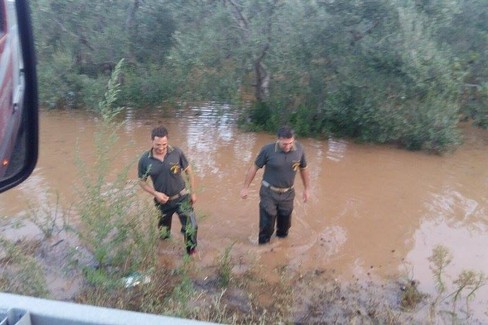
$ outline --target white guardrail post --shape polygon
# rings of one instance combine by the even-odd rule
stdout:
[[[0,293],[0,325],[103,325],[141,324],[148,325],[156,324],[161,325],[192,325],[213,324],[193,320],[135,312],[80,304],[36,298],[4,293]]]

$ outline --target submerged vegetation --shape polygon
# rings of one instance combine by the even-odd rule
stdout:
[[[462,141],[458,128],[460,121],[471,120],[479,127],[488,127],[488,41],[488,2],[477,0],[445,1],[419,0],[325,1],[234,0],[200,1],[147,0],[142,1],[37,0],[32,2],[39,68],[41,102],[48,107],[79,107],[94,109],[103,96],[103,87],[118,62],[124,58],[127,66],[120,78],[121,93],[117,101],[119,106],[143,107],[197,100],[228,102],[242,109],[242,126],[248,129],[274,131],[279,124],[291,124],[301,136],[321,137],[328,136],[346,137],[368,142],[396,144],[407,149],[442,152],[453,149]]]

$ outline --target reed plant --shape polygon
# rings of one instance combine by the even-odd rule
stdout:
[[[231,245],[227,246],[222,254],[219,258],[218,271],[217,270],[218,276],[218,281],[220,286],[224,288],[228,286],[232,278],[232,269],[233,265],[232,261],[231,252],[235,243],[234,241]]]
[[[47,199],[45,204],[36,203],[32,202],[28,202],[28,210],[26,220],[32,223],[42,232],[44,239],[49,239],[67,229],[70,227],[68,222],[69,210],[64,210],[60,203],[60,196],[58,192],[56,192],[54,205]]]
[[[81,184],[77,185],[79,201],[76,206],[76,213],[79,220],[79,225],[76,230],[76,234],[84,246],[92,254],[94,261],[92,266],[85,269],[86,280],[90,283],[98,285],[104,284],[112,287],[124,276],[131,273],[149,270],[154,266],[157,239],[156,210],[147,207],[147,203],[140,200],[137,195],[138,186],[137,181],[130,180],[128,175],[135,163],[135,159],[118,171],[112,171],[113,162],[120,158],[120,147],[117,133],[124,122],[117,122],[115,118],[123,109],[114,105],[120,90],[119,75],[121,71],[123,61],[119,61],[108,83],[104,98],[99,104],[97,111],[102,118],[95,135],[95,151],[93,159],[86,160],[79,153],[76,158],[77,167]]]
[[[452,256],[449,250],[445,246],[439,245],[433,248],[432,254],[429,258],[433,274],[437,292],[430,304],[430,318],[434,324],[441,316],[448,317],[452,323],[464,323],[472,318],[472,314],[470,305],[479,290],[488,283],[488,278],[482,271],[466,270],[462,270],[454,280],[450,284],[446,282],[446,271],[452,260]],[[463,302],[462,306],[459,302]]]

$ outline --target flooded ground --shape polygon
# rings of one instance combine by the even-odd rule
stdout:
[[[418,152],[409,152],[386,146],[362,145],[331,138],[326,140],[298,139],[305,147],[311,174],[312,196],[307,204],[300,202],[302,186],[298,176],[296,205],[289,237],[283,241],[273,237],[270,245],[257,246],[259,186],[262,172],[258,172],[246,201],[238,197],[246,170],[252,163],[261,146],[276,139],[273,135],[242,132],[235,127],[235,115],[229,107],[214,105],[190,108],[175,112],[160,111],[127,111],[118,146],[120,156],[111,168],[116,171],[137,160],[143,151],[150,148],[150,130],[161,123],[169,129],[169,142],[183,149],[192,163],[197,178],[198,200],[195,207],[199,217],[199,249],[196,259],[202,268],[210,267],[226,248],[232,245],[232,255],[244,269],[251,261],[261,264],[263,275],[272,280],[278,276],[276,270],[284,266],[298,274],[305,274],[314,270],[332,270],[335,278],[349,280],[354,278],[383,279],[405,275],[418,280],[420,290],[434,295],[435,286],[428,259],[434,247],[442,244],[452,253],[452,263],[447,267],[448,283],[452,283],[462,270],[468,269],[488,273],[488,201],[488,132],[466,128],[466,142],[455,153],[439,156]],[[75,184],[78,176],[74,161],[75,153],[79,152],[85,161],[94,157],[94,141],[97,119],[87,113],[76,111],[43,111],[41,115],[40,156],[36,170],[25,183],[0,195],[0,215],[6,218],[23,216],[29,201],[43,208],[52,207],[58,193],[61,206],[69,207],[76,198]],[[160,244],[160,262],[172,266],[184,253],[176,235],[175,240]],[[479,289],[472,307],[477,316],[488,321],[488,287]],[[148,206],[152,207],[151,198],[147,197]],[[176,220],[172,231],[177,234]],[[131,178],[136,178],[135,166]],[[309,294],[314,296],[312,284]]]

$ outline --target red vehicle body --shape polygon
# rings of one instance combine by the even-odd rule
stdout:
[[[24,83],[23,66],[18,34],[18,26],[16,17],[14,0],[0,0],[0,177],[4,176],[9,166],[11,157],[16,144],[15,141],[20,131],[22,116],[24,89]]]

